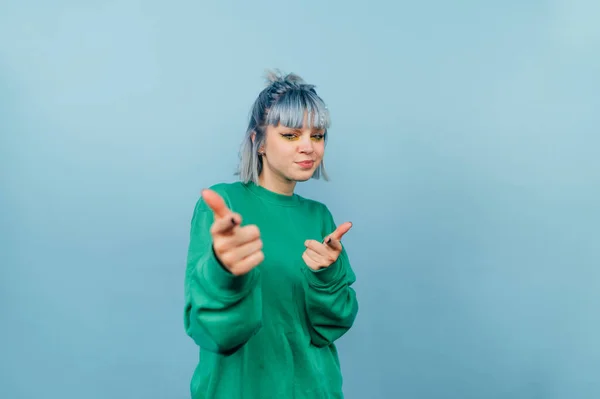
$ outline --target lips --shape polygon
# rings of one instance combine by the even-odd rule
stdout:
[[[307,161],[296,162],[300,167],[305,168],[310,168],[314,165],[314,161],[309,160]]]

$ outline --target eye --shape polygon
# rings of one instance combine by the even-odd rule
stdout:
[[[312,135],[311,138],[313,141],[319,141],[323,140],[324,136],[323,134],[315,134],[317,135]]]
[[[291,141],[294,140],[295,140],[299,137],[295,134],[291,133],[284,133],[280,135],[287,140]]]

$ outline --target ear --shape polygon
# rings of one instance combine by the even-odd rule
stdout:
[[[251,137],[252,143],[254,144],[256,136],[256,132],[252,132]]]

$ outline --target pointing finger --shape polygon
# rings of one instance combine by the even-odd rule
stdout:
[[[352,226],[352,222],[346,222],[338,226],[334,232],[330,234],[328,238],[331,238],[333,242],[333,240],[341,241],[342,237],[349,231]]]
[[[202,192],[202,197],[206,203],[214,213],[216,218],[222,218],[228,216],[231,212],[226,205],[224,200],[219,194],[212,190],[208,189],[204,189]]]
[[[342,249],[342,245],[340,241],[336,239],[333,239],[331,236],[327,238],[324,241],[325,244],[337,251],[341,251]]]
[[[232,230],[233,228],[241,223],[241,216],[234,213],[230,213],[228,217],[217,218],[214,222],[210,230],[212,234],[223,234],[228,232]]]

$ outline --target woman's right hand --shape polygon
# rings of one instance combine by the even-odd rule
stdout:
[[[238,276],[246,274],[261,263],[264,259],[264,255],[262,251],[263,244],[260,238],[260,231],[256,225],[240,226],[242,220],[240,215],[231,211],[226,205],[221,196],[213,190],[206,189],[202,191],[202,197],[205,202],[212,210],[214,215],[214,221],[210,229],[213,242],[213,249],[217,258],[224,267],[232,274]]]

